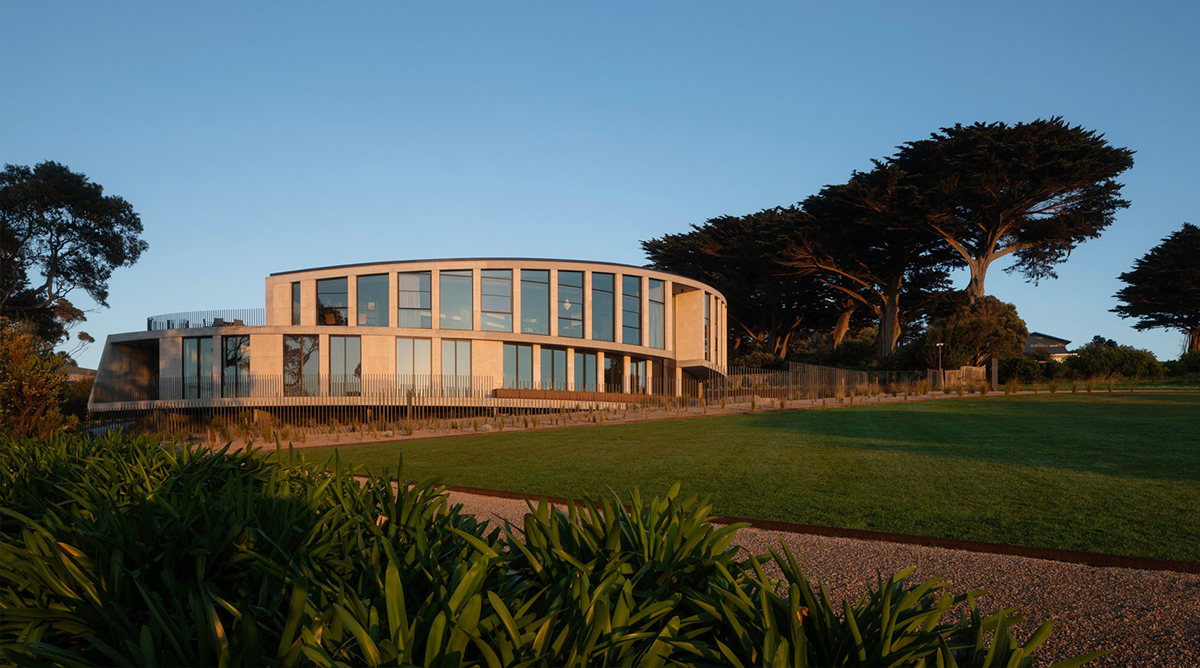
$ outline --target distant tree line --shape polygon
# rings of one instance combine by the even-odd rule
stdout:
[[[832,357],[848,342],[861,346],[863,333],[872,336],[870,356],[875,364],[932,364],[936,343],[942,343],[943,364],[980,363],[989,356],[1018,354],[1028,332],[1013,307],[986,295],[985,280],[992,263],[1012,255],[1008,272],[1017,272],[1033,283],[1056,277],[1055,270],[1079,243],[1098,237],[1113,221],[1116,211],[1128,207],[1116,178],[1133,164],[1133,151],[1112,146],[1097,132],[1068,124],[1059,117],[1025,123],[980,123],[943,128],[928,138],[902,144],[893,155],[874,160],[871,170],[852,173],[845,183],[829,185],[796,204],[745,215],[713,218],[687,232],[642,241],[651,267],[703,280],[723,292],[729,301],[730,357],[782,358],[805,348]],[[952,292],[949,277],[955,268],[968,268],[971,277],[965,292]],[[909,340],[905,360],[897,360],[897,347]]]

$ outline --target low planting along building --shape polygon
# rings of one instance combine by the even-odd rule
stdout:
[[[290,406],[401,406],[406,405],[498,407],[535,405],[547,408],[578,406],[580,402],[619,403],[643,401],[646,394],[677,396],[725,369],[726,303],[722,295],[705,284],[676,275],[625,265],[564,260],[484,258],[404,261],[339,266],[277,273],[266,277],[265,308],[169,314],[148,318],[146,330],[108,336],[88,407],[94,412],[158,409],[251,408],[267,410]]]

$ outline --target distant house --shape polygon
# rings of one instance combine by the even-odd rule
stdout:
[[[63,366],[67,374],[67,384],[89,379],[94,379],[96,374],[96,370],[88,369],[69,364]]]
[[[1030,354],[1039,350],[1043,350],[1047,351],[1052,359],[1060,361],[1068,357],[1074,356],[1076,353],[1067,351],[1066,347],[1071,341],[1038,332],[1033,332],[1027,337],[1024,348],[1024,354]]]

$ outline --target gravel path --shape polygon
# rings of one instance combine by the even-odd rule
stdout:
[[[1200,575],[1169,572],[1094,567],[1014,556],[988,554],[922,546],[778,532],[749,528],[740,531],[733,542],[759,555],[784,540],[811,581],[822,580],[833,599],[858,598],[880,573],[888,574],[915,565],[917,581],[940,574],[950,591],[984,590],[990,593],[980,601],[985,613],[1000,607],[1020,606],[1027,621],[1017,627],[1018,638],[1032,632],[1043,619],[1055,619],[1055,631],[1039,653],[1039,665],[1048,665],[1061,659],[1103,649],[1114,651],[1088,666],[1127,666],[1200,667]],[[505,519],[519,527],[526,508],[525,501],[451,492],[450,500],[482,519]]]

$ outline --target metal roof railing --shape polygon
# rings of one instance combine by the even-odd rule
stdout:
[[[183,312],[151,316],[147,318],[147,331],[156,331],[208,327],[235,326],[265,326],[265,308],[251,308],[249,309],[230,309]]]

